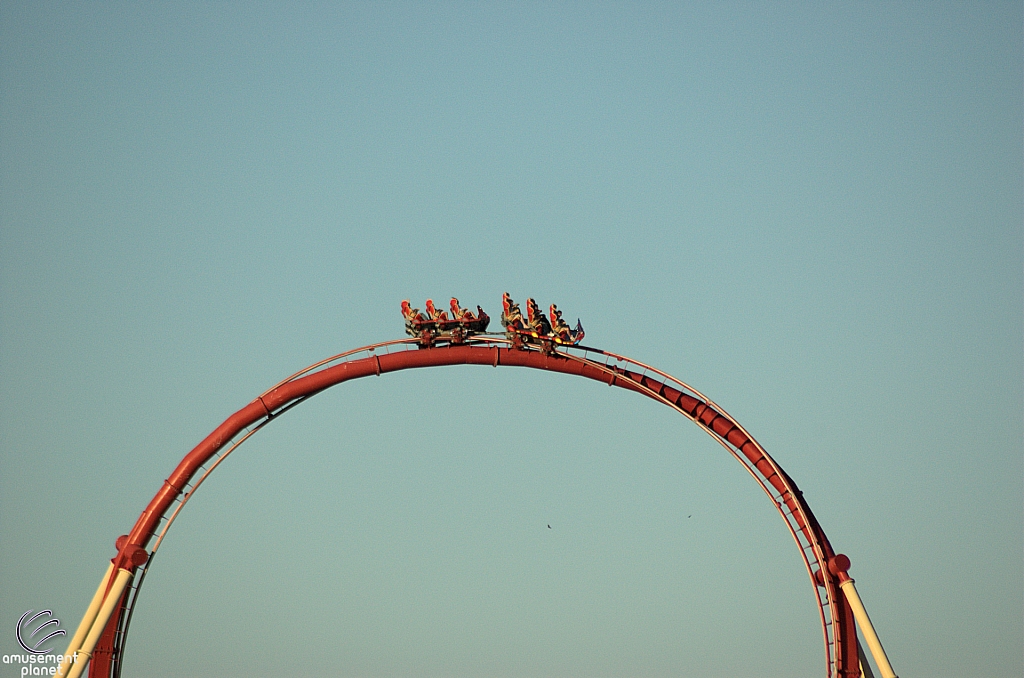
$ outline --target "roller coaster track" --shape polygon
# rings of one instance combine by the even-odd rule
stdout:
[[[857,640],[857,621],[870,644],[878,641],[863,610],[848,574],[849,558],[836,554],[794,481],[731,415],[699,391],[666,373],[632,359],[606,351],[580,346],[558,346],[547,352],[531,346],[515,347],[503,337],[476,335],[464,343],[421,348],[416,339],[391,340],[348,351],[315,363],[274,385],[221,424],[183,458],[137,520],[130,533],[117,539],[117,553],[67,653],[76,650],[89,662],[89,678],[119,678],[131,619],[144,581],[154,557],[178,514],[214,469],[239,446],[280,415],[327,388],[353,379],[407,369],[462,364],[523,367],[581,376],[642,394],[679,412],[705,430],[747,470],[775,506],[797,546],[811,582],[822,627],[827,678],[852,678],[870,674]],[[63,666],[62,675],[78,678],[86,662],[80,660],[73,666]],[[883,676],[893,676],[891,669],[882,669]]]

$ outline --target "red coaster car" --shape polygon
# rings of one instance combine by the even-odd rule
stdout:
[[[452,343],[462,343],[471,335],[485,332],[489,322],[489,317],[479,305],[476,314],[459,306],[458,299],[453,297],[450,303],[452,314],[451,318],[446,311],[437,309],[431,299],[426,300],[426,315],[416,308],[412,308],[409,300],[402,300],[401,307],[407,334],[420,340],[420,345],[429,346],[440,340]]]
[[[548,351],[555,345],[578,345],[586,335],[579,320],[575,329],[570,328],[562,318],[562,314],[553,303],[550,307],[550,319],[544,313],[534,299],[527,299],[527,318],[523,318],[520,308],[512,299],[507,292],[503,296],[503,311],[501,319],[507,338],[517,346],[528,344],[539,346]]]

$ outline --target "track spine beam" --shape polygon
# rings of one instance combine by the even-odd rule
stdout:
[[[444,365],[468,364],[533,368],[580,376],[636,392],[671,407],[703,428],[745,467],[773,502],[795,540],[813,585],[822,622],[828,678],[853,678],[860,675],[855,625],[849,605],[839,589],[849,578],[845,570],[832,567],[836,555],[796,484],[740,424],[703,394],[666,373],[620,355],[581,346],[563,346],[551,351],[513,347],[508,340],[491,337],[475,337],[466,343],[420,348],[414,338],[385,342],[342,353],[310,366],[275,385],[226,419],[182,459],[137,520],[130,533],[118,542],[118,554],[112,561],[115,566],[132,573],[146,562],[138,557],[156,537],[150,557],[156,551],[177,514],[207,476],[234,449],[278,415],[327,388],[349,380],[401,370]],[[128,623],[141,583],[140,579],[127,606],[122,606],[104,625],[113,625],[103,639],[126,639]],[[107,678],[120,672],[118,659],[124,648],[99,647],[96,652],[108,652],[117,666],[112,668],[109,662],[92,662],[90,676]]]

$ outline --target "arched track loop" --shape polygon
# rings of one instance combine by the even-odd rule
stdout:
[[[797,486],[755,439],[728,413],[697,390],[662,371],[620,355],[594,348],[560,346],[548,353],[531,347],[516,350],[504,337],[478,336],[463,344],[421,348],[413,338],[378,343],[342,353],[309,366],[275,385],[230,417],[185,456],[138,519],[127,538],[120,540],[115,564],[134,572],[138,566],[127,560],[133,549],[146,549],[152,541],[150,559],[106,627],[89,668],[92,678],[118,676],[132,613],[145,575],[169,528],[185,504],[214,469],[236,448],[276,417],[326,388],[352,379],[412,368],[459,364],[526,367],[581,376],[637,392],[665,404],[700,425],[739,461],[771,499],[797,544],[814,589],[823,630],[828,678],[852,678],[860,675],[855,624],[848,604],[838,588],[848,577],[844,569],[833,573],[829,565],[835,553]]]

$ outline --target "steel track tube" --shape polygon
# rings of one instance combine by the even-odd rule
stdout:
[[[78,627],[67,648],[58,670],[58,675],[65,676],[74,655],[80,648],[83,641],[90,630],[103,601],[114,567],[111,561]]]
[[[883,678],[898,678],[893,670],[856,589],[852,578],[848,578],[840,585],[846,597],[857,623],[863,635],[874,660]]]
[[[125,542],[143,550],[156,535],[157,525],[170,514],[168,525],[212,467],[204,473],[201,468],[244,429],[258,430],[273,418],[325,389],[349,380],[409,369],[448,365],[475,365],[521,367],[579,376],[642,394],[681,412],[722,444],[751,474],[779,510],[797,544],[814,583],[824,632],[828,676],[854,676],[859,674],[854,611],[858,606],[837,591],[843,579],[826,564],[835,555],[824,533],[795,483],[755,440],[725,411],[693,388],[663,372],[618,355],[587,347],[568,347],[563,351],[546,352],[533,349],[515,349],[505,340],[487,337],[468,344],[412,348],[416,339],[385,342],[342,353],[309,366],[281,382],[226,419],[183,458],[136,521]],[[85,625],[89,637],[101,635],[108,618]],[[120,598],[121,590],[113,600],[102,598],[113,607]],[[184,493],[182,504],[172,511],[172,505]],[[91,654],[96,641],[82,646]],[[570,353],[569,349],[583,352],[583,356]],[[365,350],[367,357],[353,357]],[[896,678],[891,671],[882,678]],[[870,630],[870,621],[860,623]],[[193,477],[202,472],[198,484]]]
[[[86,666],[99,639],[116,607],[119,603],[123,592],[132,576],[132,572],[125,569],[118,569],[114,582],[104,598],[101,606],[81,647],[78,651],[79,656],[77,661],[72,665],[68,674],[68,678],[79,678]]]

